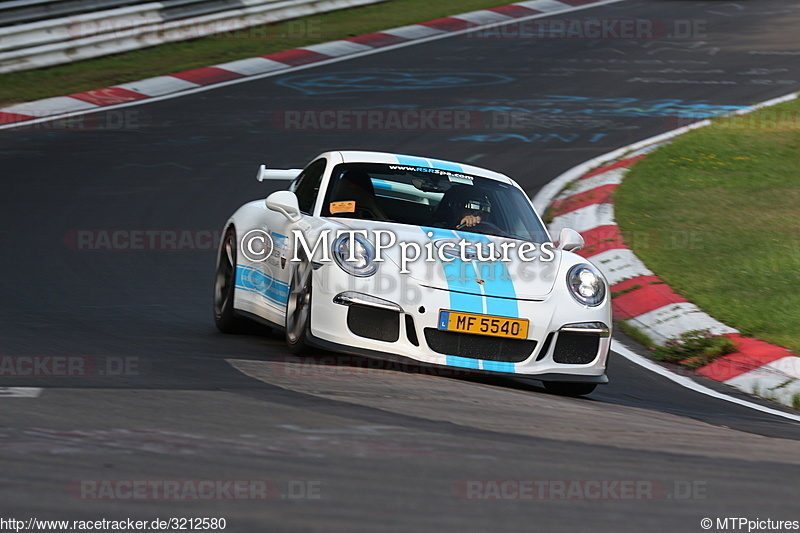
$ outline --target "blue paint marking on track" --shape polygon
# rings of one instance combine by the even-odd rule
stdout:
[[[497,142],[516,140],[528,143],[540,142],[545,143],[553,142],[570,143],[578,141],[586,141],[590,143],[595,143],[610,135],[605,133],[581,133],[575,132],[563,133],[548,133],[517,134],[505,133],[477,134],[465,135],[448,138],[449,141]]]
[[[583,115],[597,117],[688,117],[699,119],[712,117],[748,108],[745,106],[714,104],[704,100],[664,99],[658,100],[646,100],[634,98],[601,98],[558,95],[545,95],[538,98],[512,101],[512,105],[471,105],[449,106],[440,109],[475,111],[483,113],[503,114],[517,118],[534,117],[540,115]],[[423,109],[420,105],[408,104],[394,105],[387,105],[361,107],[357,109]]]
[[[335,93],[438,89],[472,86],[483,86],[514,82],[514,78],[502,75],[486,73],[448,73],[444,74],[392,72],[346,72],[301,74],[278,79],[275,83],[301,91],[306,94],[331,94]]]

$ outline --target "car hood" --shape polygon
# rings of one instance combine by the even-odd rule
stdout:
[[[380,250],[380,257],[393,265],[393,272],[399,272],[404,265],[409,276],[421,285],[445,290],[489,296],[537,300],[543,299],[552,291],[563,253],[555,249],[550,253],[540,253],[540,245],[536,243],[536,251],[524,255],[536,258],[527,262],[519,257],[518,248],[527,241],[446,229],[374,221],[343,219],[327,219],[342,229],[366,230],[368,238],[376,245],[377,230],[391,232],[396,238],[395,244]],[[462,239],[467,243],[465,256],[466,260],[462,259],[459,248],[452,251],[456,257],[450,262],[443,262],[439,257],[439,248],[446,242],[452,242],[457,246]],[[496,260],[477,260],[475,243],[480,243],[484,259],[488,256],[493,242]],[[403,261],[404,253],[400,243],[408,243],[404,256],[413,257],[412,243],[420,247],[420,258],[412,261]],[[510,243],[506,257],[503,261],[501,243]],[[385,245],[390,242],[389,234],[382,234],[381,242]],[[380,270],[385,274],[390,271],[383,265]],[[446,246],[444,252],[453,248]]]

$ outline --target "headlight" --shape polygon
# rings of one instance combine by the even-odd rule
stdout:
[[[572,267],[569,271],[567,277],[567,283],[573,297],[581,304],[593,307],[597,306],[604,301],[606,290],[605,282],[601,274],[593,267],[587,264],[580,264]]]
[[[378,265],[375,262],[375,249],[371,242],[365,237],[356,234],[352,241],[349,234],[343,234],[336,239],[332,246],[333,257],[338,265],[346,272],[358,277],[367,277],[373,275],[377,270]],[[353,261],[350,261],[351,257],[351,252]]]

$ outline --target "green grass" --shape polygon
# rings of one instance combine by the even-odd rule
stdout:
[[[656,346],[653,340],[645,333],[640,329],[634,326],[627,321],[620,321],[616,324],[618,328],[629,337],[636,342],[647,347],[654,347]]]
[[[795,101],[754,113],[746,119],[718,120],[711,126],[680,136],[635,165],[615,194],[617,220],[623,233],[637,255],[658,275],[680,293],[719,320],[751,336],[800,352],[800,230],[800,102]]]
[[[635,284],[623,290],[610,292],[612,293],[611,294],[612,299],[633,291],[642,287],[643,286],[639,284]]]
[[[705,365],[724,355],[735,352],[737,348],[736,343],[724,336],[713,336],[709,329],[688,331],[675,338],[669,340],[662,346],[657,347],[652,355],[654,359],[680,365],[693,370]]]
[[[509,4],[508,0],[454,0],[434,2],[429,0],[392,0],[383,3],[317,15],[271,25],[259,26],[225,34],[175,43],[43,69],[4,74],[0,86],[0,106],[110,86],[154,76],[196,68],[359,35],[479,9]]]

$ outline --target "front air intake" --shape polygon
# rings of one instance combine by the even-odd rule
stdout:
[[[347,321],[347,325],[350,331],[355,335],[366,338],[388,342],[395,342],[399,339],[400,323],[400,314],[395,311],[359,305],[350,305],[348,308]]]
[[[556,363],[567,364],[588,364],[595,360],[598,354],[600,340],[600,336],[596,334],[589,334],[560,331],[557,338],[553,355],[553,359]]]
[[[417,334],[414,320],[412,316],[406,313],[405,317],[406,335],[410,343],[415,346],[419,346],[419,340]]]
[[[443,331],[433,328],[424,328],[425,341],[432,350],[442,354],[470,358],[513,363],[523,362],[530,357],[536,346],[536,341],[530,340],[505,338],[454,332]]]

